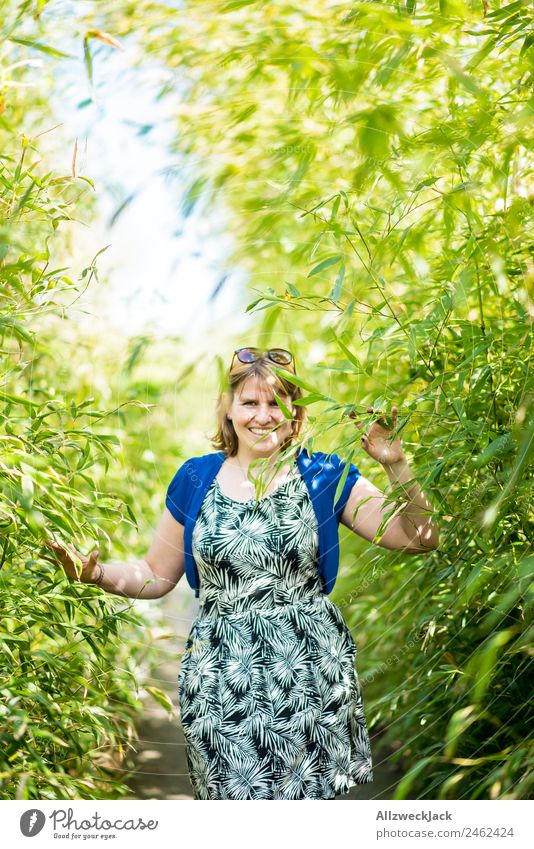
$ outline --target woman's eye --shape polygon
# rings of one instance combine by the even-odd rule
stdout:
[[[252,401],[247,401],[245,402],[242,403],[246,406],[251,405],[256,405],[256,402]],[[272,400],[274,401],[270,402],[271,406],[277,407],[278,406],[276,402],[277,401]]]

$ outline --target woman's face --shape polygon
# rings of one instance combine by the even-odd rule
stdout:
[[[292,432],[291,421],[287,420],[276,403],[273,390],[266,382],[256,376],[251,376],[244,381],[235,392],[233,400],[227,415],[233,424],[240,446],[245,446],[259,456],[268,456],[278,449],[284,441]],[[296,408],[291,406],[291,398],[286,395],[280,395],[281,401],[296,415]]]

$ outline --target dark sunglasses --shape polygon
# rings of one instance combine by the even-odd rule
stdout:
[[[271,361],[280,366],[287,366],[292,365],[294,371],[294,366],[293,355],[287,350],[279,348],[274,348],[263,352],[259,349],[255,347],[245,347],[235,350],[231,366],[232,367],[235,356],[241,362],[245,364],[254,362],[266,355]]]

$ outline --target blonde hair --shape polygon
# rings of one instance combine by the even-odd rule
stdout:
[[[252,363],[241,363],[236,357],[234,364],[226,376],[226,384],[222,389],[219,395],[216,408],[217,428],[215,433],[210,439],[214,448],[225,452],[228,457],[236,456],[238,448],[238,441],[233,422],[226,417],[236,392],[243,383],[251,376],[256,376],[265,383],[278,395],[289,396],[292,402],[302,397],[302,392],[300,388],[274,371],[269,360],[263,357]],[[299,435],[306,418],[306,406],[296,405],[296,412],[292,421],[292,434],[284,440],[280,447],[281,452],[285,451]]]

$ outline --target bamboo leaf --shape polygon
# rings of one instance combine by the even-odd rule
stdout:
[[[146,692],[150,694],[155,700],[159,704],[171,715],[175,714],[174,713],[174,707],[172,702],[168,695],[164,691],[159,688],[151,686],[145,686]]]
[[[74,59],[75,57],[57,49],[57,48],[37,42],[33,40],[19,37],[10,36],[9,40],[15,43],[30,47],[51,56],[61,58]]]
[[[330,267],[339,263],[342,259],[342,255],[336,255],[326,258],[319,263],[308,273],[307,277],[309,278],[315,275],[320,273]]]

